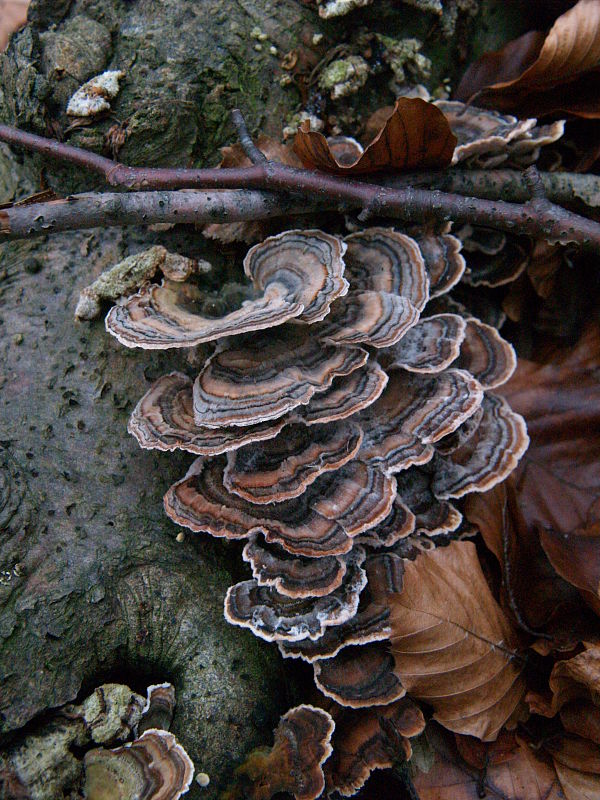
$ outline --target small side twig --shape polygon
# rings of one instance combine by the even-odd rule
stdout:
[[[253,164],[262,164],[267,162],[267,158],[254,143],[249,133],[244,117],[239,109],[234,109],[231,113],[232,120],[237,131],[241,146],[248,157]]]
[[[523,172],[523,178],[530,192],[530,197],[532,201],[544,201],[549,202],[547,196],[544,184],[541,177],[541,174],[535,165],[532,165]]]

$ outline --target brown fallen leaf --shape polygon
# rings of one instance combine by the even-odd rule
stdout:
[[[600,775],[600,749],[596,743],[577,735],[560,733],[544,742],[544,749],[551,754],[555,762],[581,772]]]
[[[580,590],[582,597],[595,612],[600,615],[600,521],[589,526],[565,533],[548,527],[539,529],[540,542],[550,562],[558,574]]]
[[[428,773],[418,772],[414,779],[414,784],[420,800],[478,800],[482,797],[492,800],[565,800],[555,769],[550,761],[537,756],[523,741],[517,740],[517,746],[502,763],[490,763],[483,771],[464,762],[448,737],[438,733],[430,737],[436,752],[436,761]]]
[[[580,735],[600,746],[600,707],[589,702],[589,700],[577,700],[570,703],[560,710],[560,718],[566,731]]]
[[[0,52],[5,49],[10,35],[26,24],[27,16],[27,11],[30,0],[0,0]]]
[[[454,735],[457,749],[463,760],[471,767],[481,770],[487,767],[504,763],[512,758],[519,746],[517,740],[515,732],[503,729],[495,742],[483,742],[473,737],[458,734]]]
[[[569,800],[597,800],[600,795],[600,776],[596,774],[584,773],[578,770],[573,769],[555,760],[555,768],[565,797]]]
[[[596,705],[600,700],[600,646],[589,646],[581,653],[569,659],[557,661],[554,665],[549,681],[550,688],[553,694],[552,707],[554,713],[573,701],[583,698]]]
[[[294,167],[301,167],[302,163],[291,147],[263,134],[260,134],[256,140],[256,144],[259,150],[270,160],[276,161]],[[251,166],[251,162],[240,143],[236,143],[232,145],[220,148],[222,159],[219,165],[220,168],[245,167]]]
[[[324,135],[310,130],[310,121],[304,121],[295,137],[293,148],[305,167],[341,175],[356,175],[379,171],[404,171],[416,169],[442,169],[450,164],[457,141],[444,115],[437,107],[418,98],[399,98],[378,134],[353,163],[342,163],[334,156]]]
[[[435,719],[448,729],[489,741],[494,740],[519,703],[524,691],[521,665],[515,655],[516,637],[506,617],[494,599],[483,575],[474,544],[465,540],[420,555],[415,561],[406,563],[402,593],[391,595],[391,651],[395,660],[395,670],[410,696],[426,701],[434,708]]]
[[[563,534],[593,526],[600,521],[600,382],[600,324],[591,323],[575,347],[557,350],[542,364],[520,359],[515,374],[502,388],[502,394],[509,400],[511,407],[526,418],[530,437],[530,447],[511,481],[518,489],[519,506],[527,526],[536,525]],[[600,551],[592,553],[600,560]]]
[[[600,387],[600,325],[591,323],[575,347],[554,350],[542,364],[520,359],[515,374],[501,389],[513,408],[526,418],[531,444],[519,466],[504,485],[489,493],[469,496],[465,508],[467,517],[480,528],[487,545],[497,555],[516,603],[529,626],[543,629],[563,640],[563,645],[597,633],[597,621],[587,614],[568,584],[577,587],[588,602],[597,599],[600,576],[600,549],[595,546],[600,518]],[[509,554],[509,576],[502,556],[505,545]]]
[[[517,488],[510,478],[502,484],[483,494],[473,494],[465,500],[465,516],[479,529],[487,546],[497,558],[502,570],[503,586],[501,605],[523,628],[533,631],[543,631],[553,636],[563,646],[571,646],[578,641],[585,630],[585,607],[578,592],[558,575],[550,563],[541,546],[537,528],[526,524],[517,499]],[[507,554],[508,564],[504,562]]]
[[[586,118],[600,118],[600,4],[595,0],[580,0],[577,4],[557,19],[547,35],[537,31],[530,32],[506,45],[501,50],[485,54],[468,68],[457,89],[456,99],[467,101],[476,94],[478,103],[517,114],[526,110],[528,116],[540,116],[553,113],[567,113]]]

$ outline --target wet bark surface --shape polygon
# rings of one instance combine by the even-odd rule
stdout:
[[[162,495],[170,483],[184,474],[191,457],[141,450],[125,430],[131,407],[159,374],[176,366],[190,369],[182,357],[125,350],[106,334],[102,321],[77,325],[72,318],[78,289],[90,280],[90,263],[120,259],[124,245],[122,238],[79,234],[54,237],[41,245],[12,245],[3,252],[0,359],[2,364],[0,478],[1,536],[0,553],[0,653],[2,730],[7,733],[20,728],[42,712],[69,701],[107,679],[119,680],[142,692],[148,682],[172,681],[177,688],[177,709],[173,728],[200,770],[208,773],[216,784],[251,745],[267,740],[272,726],[287,703],[280,668],[272,648],[224,622],[222,607],[226,587],[239,578],[239,549],[211,541],[175,541],[178,530],[162,513]]]

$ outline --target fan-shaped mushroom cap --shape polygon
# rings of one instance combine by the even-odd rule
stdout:
[[[227,492],[223,484],[224,458],[219,457],[206,461],[199,459],[193,464],[185,478],[172,486],[165,495],[165,510],[176,523],[197,531],[205,531],[215,536],[234,539],[245,538],[253,533],[263,533],[268,542],[278,542],[287,552],[314,557],[347,553],[352,547],[352,537],[375,525],[389,513],[395,494],[395,481],[377,470],[357,461],[351,462],[334,473],[327,473],[318,479],[299,497],[281,503],[266,505],[256,505]]]
[[[413,372],[434,373],[444,370],[458,357],[465,334],[466,322],[461,316],[454,314],[440,314],[427,318],[423,318],[407,332],[398,343],[381,354],[388,368],[402,368]]]
[[[330,152],[337,163],[342,166],[349,166],[357,162],[364,151],[362,145],[352,137],[342,136],[337,136],[333,137],[327,137],[327,142]]]
[[[516,163],[523,167],[531,164],[537,161],[541,147],[555,142],[563,136],[565,127],[565,120],[558,120],[549,124],[535,127],[528,131],[526,135],[511,142],[509,149],[510,158],[511,162]]]
[[[327,628],[321,637],[315,641],[307,639],[294,642],[279,642],[279,650],[285,658],[301,658],[306,661],[311,662],[336,656],[342,648],[354,645],[364,645],[369,643],[387,640],[391,632],[389,621],[390,612],[387,600],[387,594],[402,591],[403,559],[394,553],[387,552],[368,555],[365,565],[368,583],[360,598],[358,611],[355,616],[340,625]]]
[[[429,293],[431,299],[447,292],[459,282],[465,270],[465,259],[461,253],[462,241],[455,236],[448,234],[435,235],[431,234],[423,235],[414,235],[419,246],[430,282]]]
[[[280,594],[272,587],[259,586],[255,579],[238,583],[228,589],[225,601],[225,618],[234,625],[250,628],[255,635],[268,641],[296,641],[304,639],[318,639],[328,627],[338,625],[355,616],[358,607],[359,597],[367,582],[367,576],[361,565],[366,555],[362,548],[354,547],[348,559],[347,569],[340,586],[328,595],[319,597],[301,598]]]
[[[335,377],[349,374],[366,363],[369,354],[360,348],[346,348],[322,344],[305,328],[294,327],[290,330],[282,330],[267,337],[251,337],[243,343],[220,349],[207,361],[194,383],[194,413],[197,424],[207,427],[219,427],[223,425],[248,425],[277,418],[301,405],[306,405],[315,394],[328,388]]]
[[[181,449],[200,455],[216,455],[251,443],[275,437],[289,421],[285,417],[243,428],[237,427],[205,428],[195,425],[193,410],[193,382],[185,374],[174,372],[159,378],[137,404],[128,423],[128,430],[137,440],[141,447],[149,449],[153,448],[167,451]]]
[[[229,454],[227,467],[224,474],[224,484],[228,490],[254,503],[274,503],[295,497],[303,493],[308,485],[325,472],[336,470],[356,456],[362,442],[362,430],[355,422],[349,421],[308,427],[299,423],[287,425],[278,437],[256,445],[249,445]]]
[[[347,296],[332,305],[331,312],[323,323],[319,325],[316,333],[322,339],[336,344],[353,345],[362,343],[379,348],[394,345],[419,319],[419,311],[407,298],[386,292],[368,291],[350,291]]]
[[[363,444],[359,453],[361,459],[370,463],[378,464],[387,471],[397,471],[413,465],[426,463],[432,456],[432,450],[426,446],[436,441],[454,430],[477,410],[482,401],[483,393],[477,381],[466,372],[459,370],[447,370],[431,376],[394,370],[383,394],[373,405],[361,412],[359,420],[364,432]]]
[[[516,280],[526,268],[530,260],[532,244],[524,237],[513,236],[504,234],[504,246],[493,254],[486,253],[481,247],[474,248],[466,255],[466,268],[463,279],[466,284],[476,287],[482,286],[495,287],[501,286]]]
[[[491,166],[506,160],[508,153],[508,143],[524,137],[536,124],[536,119],[519,120],[515,117],[465,104],[458,101],[439,100],[434,103],[443,113],[458,141],[453,157],[452,163],[454,164],[476,156],[480,157],[484,155],[489,158],[495,155],[499,157],[499,161],[486,162]]]
[[[388,381],[387,375],[376,362],[370,362],[349,375],[334,379],[329,388],[313,397],[309,406],[300,407],[290,414],[274,420],[247,426],[225,426],[217,428],[208,428],[196,425],[193,414],[193,382],[183,373],[173,372],[158,379],[138,403],[131,416],[128,426],[129,431],[143,448],[169,451],[181,449],[200,455],[216,455],[237,449],[251,443],[271,439],[279,434],[285,426],[295,422],[301,422],[308,426],[344,419],[355,414],[376,400],[380,395]]]
[[[142,711],[142,717],[136,729],[136,734],[139,735],[145,731],[152,728],[157,728],[163,730],[169,730],[173,717],[176,703],[175,696],[175,687],[171,684],[167,682],[159,684],[151,685],[147,687],[147,697],[145,705]]]
[[[240,307],[222,316],[213,316],[200,310],[209,297],[198,285],[164,280],[160,285],[152,284],[143,287],[123,304],[114,306],[106,316],[106,330],[127,347],[140,347],[146,349],[162,349],[193,346],[227,336],[279,325],[300,314],[304,306],[293,299],[292,293],[282,283],[273,282],[260,297],[243,301]]]
[[[368,545],[375,548],[384,547],[390,547],[400,539],[410,535],[415,529],[415,515],[403,501],[401,497],[397,494],[389,515],[378,525],[357,537],[357,543]],[[402,475],[402,473],[398,473],[396,480]]]
[[[252,800],[266,800],[279,792],[289,792],[298,800],[315,800],[322,795],[325,784],[322,766],[332,752],[330,741],[335,725],[331,715],[322,709],[307,705],[302,705],[290,710],[282,716],[274,733],[274,744],[271,749],[261,748],[252,752],[247,759],[235,772],[236,784],[224,794],[223,800],[240,797],[239,787],[243,786],[242,795]]]
[[[302,304],[304,311],[297,317],[307,324],[323,319],[329,312],[330,304],[337,298],[347,293],[348,283],[343,276],[344,268],[343,255],[346,247],[339,239],[318,230],[289,230],[275,236],[269,237],[249,250],[244,260],[244,271],[258,290],[267,291],[271,284],[282,284],[285,288],[288,301]]]
[[[469,253],[476,252],[480,252],[486,255],[496,255],[505,247],[507,240],[507,235],[505,232],[466,223],[457,232],[457,236],[462,243],[463,251]]]
[[[287,231],[277,236],[270,237],[251,248],[244,261],[245,272],[250,277],[259,296],[246,299],[239,307],[222,316],[201,313],[207,293],[192,283],[182,284],[167,280],[160,285],[147,285],[121,305],[113,307],[106,318],[106,329],[126,346],[153,349],[188,347],[227,336],[274,327],[296,316],[308,323],[322,319],[328,313],[331,302],[347,292],[348,284],[343,276],[344,264],[342,257],[345,245],[334,237],[319,231]]]
[[[277,545],[269,545],[259,536],[251,536],[243,551],[243,559],[251,564],[253,577],[260,586],[272,586],[281,594],[296,598],[317,597],[329,594],[340,586],[346,572],[349,555],[335,556],[326,556],[319,558],[307,558],[291,555]]]
[[[332,755],[325,766],[326,782],[329,793],[335,790],[344,796],[352,796],[363,786],[373,770],[389,768],[403,758],[408,761],[413,753],[409,739],[421,733],[425,727],[425,720],[419,706],[406,697],[382,708],[357,711],[346,709],[336,716]]]
[[[377,642],[359,646],[344,647],[335,657],[314,662],[313,666],[316,685],[321,692],[343,706],[358,708],[373,706],[386,705],[404,696],[406,692],[394,670],[394,660],[385,644]]]
[[[84,788],[86,800],[133,800],[176,800],[188,791],[194,772],[193,764],[188,755],[172,734],[162,730],[148,729],[134,742],[113,750],[99,749],[88,751],[84,756],[85,776]]]
[[[437,499],[431,490],[431,476],[425,471],[414,467],[397,475],[398,497],[396,502],[403,501],[411,510],[414,515],[414,532],[432,536],[451,532],[457,529],[462,521],[462,515],[449,501]]]
[[[388,376],[376,362],[370,360],[366,365],[354,371],[349,375],[336,378],[328,389],[313,396],[308,406],[303,407],[299,411],[305,424],[310,425],[344,419],[355,414],[372,404],[380,396],[388,382]]]
[[[473,491],[485,491],[506,478],[515,467],[527,448],[529,441],[524,418],[512,411],[504,399],[498,396],[486,394],[482,403],[483,413],[479,426],[465,442],[446,456],[436,454],[432,487],[434,493],[439,499],[456,498]]]
[[[417,242],[409,236],[390,229],[374,227],[348,236],[345,240],[348,247],[345,257],[346,267],[345,274],[354,289],[384,292],[400,295],[410,301],[421,312],[429,297],[429,283],[424,260]]]
[[[454,366],[468,371],[477,379],[484,389],[491,389],[499,386],[507,381],[515,370],[517,362],[514,349],[507,341],[503,339],[495,328],[474,318],[467,320],[465,336],[460,348],[460,354]]]

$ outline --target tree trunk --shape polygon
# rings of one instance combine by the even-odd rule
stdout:
[[[79,292],[103,270],[135,251],[159,242],[172,251],[213,261],[223,273],[232,269],[231,259],[198,233],[179,227],[165,233],[104,231],[63,234],[2,246],[0,273],[0,405],[0,634],[1,732],[7,744],[35,718],[112,678],[144,693],[147,683],[170,681],[177,687],[177,706],[173,729],[199,769],[212,777],[209,789],[193,788],[189,797],[214,798],[246,750],[269,741],[276,718],[290,703],[276,650],[223,620],[223,599],[228,585],[245,577],[238,548],[189,533],[182,544],[175,540],[178,530],[163,514],[162,495],[186,470],[192,457],[141,450],[126,431],[128,415],[151,381],[174,368],[193,372],[184,352],[129,351],[106,334],[103,323],[74,323],[73,314]],[[199,165],[216,162],[218,147],[233,137],[228,111],[239,104],[251,125],[277,137],[299,98],[295,89],[282,89],[280,61],[291,49],[316,64],[313,35],[324,31],[329,48],[357,28],[356,18],[323,22],[309,5],[295,0],[213,0],[209,1],[33,0],[28,27],[12,39],[8,52],[0,58],[0,118],[5,122],[105,153],[118,152],[120,161],[135,165]],[[97,178],[26,155],[14,158],[5,147],[0,152],[0,201],[39,190],[42,171],[48,184],[61,195],[94,188]],[[69,96],[87,79],[107,69],[122,69],[126,77],[110,114],[79,128],[64,113]],[[432,16],[383,0],[377,14],[362,13],[358,20],[407,37],[431,27]],[[459,37],[435,45],[435,75],[459,69]],[[378,78],[367,94],[348,101],[355,114],[390,102],[388,86]]]

